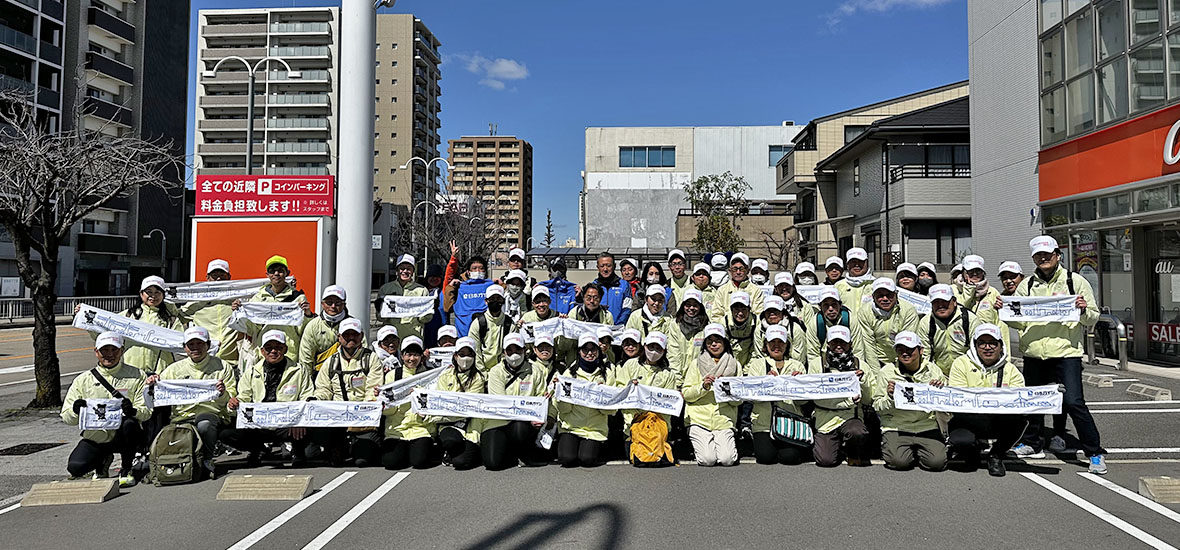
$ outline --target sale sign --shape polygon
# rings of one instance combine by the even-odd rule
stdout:
[[[1180,325],[1157,323],[1152,322],[1148,324],[1151,342],[1174,344],[1180,344]]]
[[[195,186],[196,200],[195,216],[334,216],[334,176],[199,175],[198,175]]]

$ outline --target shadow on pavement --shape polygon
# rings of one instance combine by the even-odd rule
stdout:
[[[579,542],[579,547],[609,550],[621,548],[620,534],[626,529],[626,519],[618,506],[600,503],[586,506],[570,512],[562,513],[536,513],[523,515],[515,521],[486,536],[482,539],[465,547],[472,550],[481,549],[529,549],[548,546],[562,533],[583,522],[592,521],[595,514],[603,519],[597,532],[603,537],[600,541],[584,541],[584,545]],[[521,540],[511,541],[526,530],[530,532]]]
[[[1055,467],[1036,465],[1017,462],[1006,462],[1007,469],[1011,472],[1022,473],[1031,473],[1047,475],[1056,475],[1061,473],[1061,468]]]

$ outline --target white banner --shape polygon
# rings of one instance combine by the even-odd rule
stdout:
[[[896,382],[893,397],[896,409],[935,412],[991,414],[1061,414],[1063,398],[1056,385],[1025,387],[983,388],[934,387],[929,385]]]
[[[184,353],[184,340],[182,332],[147,323],[87,305],[82,303],[80,310],[73,320],[73,327],[91,332],[98,333],[109,331],[119,334],[128,340],[142,346],[175,353]]]
[[[523,325],[522,335],[526,343],[533,343],[536,337],[542,335],[548,335],[553,338],[561,337],[572,340],[577,340],[582,333],[589,332],[595,332],[604,325],[565,318],[556,317],[542,322],[527,323]],[[626,328],[622,325],[615,325],[610,327],[614,339],[619,339]]]
[[[933,309],[927,296],[898,287],[898,299],[907,302],[914,306],[919,316],[929,314]]]
[[[401,296],[389,295],[383,297],[379,316],[386,319],[399,318],[416,318],[426,316],[434,312],[436,296]]]
[[[451,366],[453,354],[456,350],[455,346],[439,347],[429,349],[429,357],[427,361],[431,366],[431,368],[443,368]]]
[[[861,383],[855,372],[838,372],[834,373],[769,376],[727,377],[718,377],[713,385],[714,396],[717,402],[757,401],[762,402],[771,401],[852,398],[861,395]]]
[[[650,411],[662,414],[676,415],[680,413],[683,407],[683,397],[678,391],[637,384],[628,384],[621,388],[560,376],[559,375],[555,393],[556,400],[576,405],[603,410],[612,410],[629,409]]]
[[[255,278],[255,279],[221,281],[209,281],[189,283],[169,283],[164,290],[166,300],[172,302],[207,301],[216,302],[231,302],[236,299],[246,299],[255,295],[261,287],[270,281],[266,278]],[[289,284],[294,284],[294,277],[287,278]]]
[[[237,421],[237,428],[344,427],[376,427],[380,424],[382,408],[381,403],[374,401],[318,401],[309,401],[252,403],[241,403],[238,408]]]
[[[207,380],[195,380],[191,379],[179,380],[167,380],[159,379],[155,385],[145,387],[144,396],[145,403],[148,408],[178,405],[192,404],[215,400],[220,394],[216,387],[219,381],[215,379]]]
[[[413,412],[420,415],[505,420],[518,420],[536,422],[546,422],[548,408],[548,399],[543,397],[495,395],[433,390],[418,388],[413,394],[411,400]]]
[[[1079,322],[1081,310],[1075,306],[1077,295],[1065,295],[1063,296],[1001,296],[1003,306],[999,312],[1000,321],[1008,322]]]
[[[233,311],[228,323],[228,327],[245,333],[249,326],[243,321],[249,321],[258,326],[274,325],[283,326],[300,326],[303,322],[304,314],[299,302],[242,302],[237,310]]]
[[[422,388],[433,389],[437,380],[445,369],[441,368],[437,368],[378,387],[381,392],[378,397],[378,401],[382,403],[387,408],[400,406],[409,402],[411,396],[416,388]]]
[[[82,430],[117,430],[121,425],[123,416],[121,406],[122,399],[86,399],[86,406],[79,410],[79,425]]]
[[[820,292],[826,285],[798,285],[795,287],[797,293],[801,296],[809,303],[818,305]]]

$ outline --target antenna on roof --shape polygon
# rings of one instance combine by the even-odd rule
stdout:
[[[497,134],[498,128],[498,124],[494,123],[489,123],[489,135],[492,136],[496,136]]]

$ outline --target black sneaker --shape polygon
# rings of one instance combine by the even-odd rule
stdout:
[[[262,453],[258,452],[250,452],[247,457],[246,462],[246,466],[249,468],[256,468],[260,466],[262,462]]]
[[[110,471],[114,458],[114,454],[106,454],[98,468],[96,468],[93,478],[96,479],[104,479],[110,477]]]
[[[1003,462],[1003,457],[993,455],[988,457],[987,469],[990,476],[997,477],[1002,477],[1006,475],[1006,469]]]

